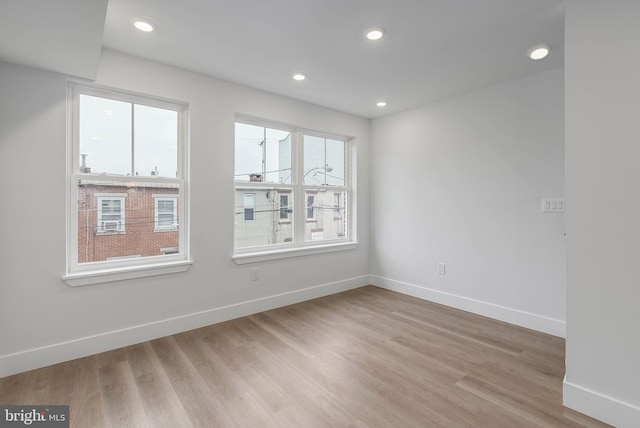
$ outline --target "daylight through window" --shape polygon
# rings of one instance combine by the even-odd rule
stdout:
[[[236,190],[235,207],[234,240],[235,253],[268,251],[279,248],[303,247],[326,243],[349,241],[350,219],[349,201],[351,181],[349,173],[350,149],[348,139],[308,132],[286,126],[266,124],[252,119],[237,118],[235,126],[235,186]]]
[[[139,96],[80,85],[70,85],[70,98],[72,110],[70,152],[70,190],[68,240],[68,273],[181,260],[186,260],[185,209],[186,106]]]

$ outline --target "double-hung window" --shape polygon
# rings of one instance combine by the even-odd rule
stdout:
[[[325,248],[353,242],[352,229],[352,208],[346,203],[352,199],[350,170],[351,154],[350,139],[257,120],[252,118],[237,117],[235,125],[235,195],[234,247],[235,261],[244,260],[243,255],[278,253],[321,247]]]
[[[67,282],[76,285],[186,270],[188,266],[187,163],[187,108],[185,104],[102,88],[70,83],[68,90],[69,107],[67,244]]]

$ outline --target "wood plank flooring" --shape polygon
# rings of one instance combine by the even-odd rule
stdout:
[[[607,425],[562,406],[562,380],[564,373],[564,340],[370,286],[148,342],[0,379],[0,404],[69,404],[71,427],[355,427],[603,427]]]

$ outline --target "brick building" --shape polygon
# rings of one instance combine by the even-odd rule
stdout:
[[[137,257],[155,256],[175,253],[179,251],[178,222],[178,189],[176,185],[164,183],[149,183],[132,185],[116,182],[112,183],[84,181],[78,185],[78,262],[83,263]]]

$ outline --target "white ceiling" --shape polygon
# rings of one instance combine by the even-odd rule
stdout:
[[[0,59],[94,79],[98,65],[94,52],[101,45],[97,35],[104,31],[101,41],[103,47],[366,117],[376,117],[515,78],[563,66],[564,0],[179,0],[109,0],[105,18],[99,16],[106,0],[66,0],[62,2],[46,0],[1,0],[0,9]],[[535,62],[525,56],[527,48],[540,43],[549,43],[553,51],[547,59]],[[147,18],[158,27],[153,33],[141,33],[132,27],[132,18]],[[387,35],[378,42],[367,41],[363,35],[369,27],[384,27]],[[35,18],[41,31],[35,37],[16,22],[29,22]],[[305,82],[294,82],[290,76],[299,70],[309,75]],[[375,106],[377,100],[387,100],[388,106],[382,109]],[[93,61],[93,68],[86,66]]]
[[[0,0],[0,60],[91,79],[95,79],[101,50],[101,43],[108,0],[67,0],[61,1],[39,0]]]

